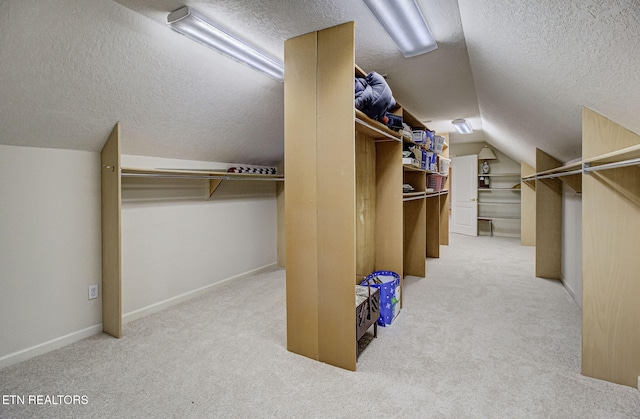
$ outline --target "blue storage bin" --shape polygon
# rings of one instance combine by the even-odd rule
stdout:
[[[380,316],[378,320],[378,325],[385,327],[391,324],[400,312],[401,290],[401,279],[397,273],[390,271],[376,271],[369,275],[361,283],[361,285],[367,285],[367,283],[380,290]]]
[[[434,141],[435,133],[433,131],[427,130],[426,133],[427,138],[432,142]]]

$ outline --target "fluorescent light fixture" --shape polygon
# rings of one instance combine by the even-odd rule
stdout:
[[[196,41],[212,48],[235,60],[263,73],[280,82],[284,82],[284,67],[283,63],[270,57],[251,46],[219,28],[209,19],[191,7],[185,6],[170,13],[167,19],[169,26],[174,30]]]
[[[364,2],[391,37],[406,58],[412,57],[432,51],[437,49],[437,44],[415,0],[363,0]]]
[[[453,125],[460,134],[469,134],[473,133],[473,130],[469,123],[464,119],[456,119],[452,121]]]

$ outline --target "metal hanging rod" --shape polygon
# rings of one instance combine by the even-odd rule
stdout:
[[[231,180],[261,181],[284,181],[284,178],[276,178],[252,177],[238,177],[222,175],[198,175],[174,174],[152,173],[128,173],[124,172],[120,174],[123,177],[152,177],[157,178],[192,179],[208,179]]]
[[[582,169],[578,169],[570,171],[555,173],[546,175],[536,176],[535,179],[540,179],[555,178],[567,176],[571,175],[580,174],[582,173]]]
[[[636,158],[634,159],[624,160],[622,161],[593,166],[589,163],[584,163],[583,169],[582,169],[585,174],[592,172],[617,168],[640,165],[640,158]]]

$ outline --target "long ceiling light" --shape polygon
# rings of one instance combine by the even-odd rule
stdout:
[[[169,26],[174,30],[192,39],[216,50],[235,60],[263,73],[280,82],[284,82],[284,67],[283,63],[268,56],[216,26],[212,21],[191,7],[185,6],[170,13],[167,19]]]
[[[469,134],[473,133],[473,130],[470,124],[464,119],[456,119],[452,121],[453,125],[460,134]]]
[[[437,44],[415,0],[364,0],[364,2],[397,45],[405,57],[411,57],[426,53],[437,49]]]

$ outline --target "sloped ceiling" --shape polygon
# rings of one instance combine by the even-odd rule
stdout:
[[[564,161],[581,157],[581,107],[587,106],[635,132],[640,133],[640,0],[541,0],[531,1],[497,0],[490,1],[458,0],[474,78],[486,141],[517,160],[535,163],[535,146]]]
[[[174,32],[166,26],[166,15],[187,3],[275,57],[282,58],[284,39],[352,20],[356,21],[356,62],[364,69],[386,74],[396,97],[433,130],[450,131],[452,118],[467,118],[476,130],[472,136],[452,135],[453,142],[486,140],[512,158],[533,163],[535,146],[565,161],[580,156],[581,105],[586,105],[634,131],[640,132],[640,73],[640,22],[640,3],[636,0],[540,0],[533,2],[506,0],[418,0],[439,45],[436,51],[406,60],[361,1],[216,0],[187,1],[179,0],[7,0],[0,2],[0,144],[6,144],[99,151],[116,121],[122,121],[124,153],[237,163],[278,164],[283,158],[283,85]]]

